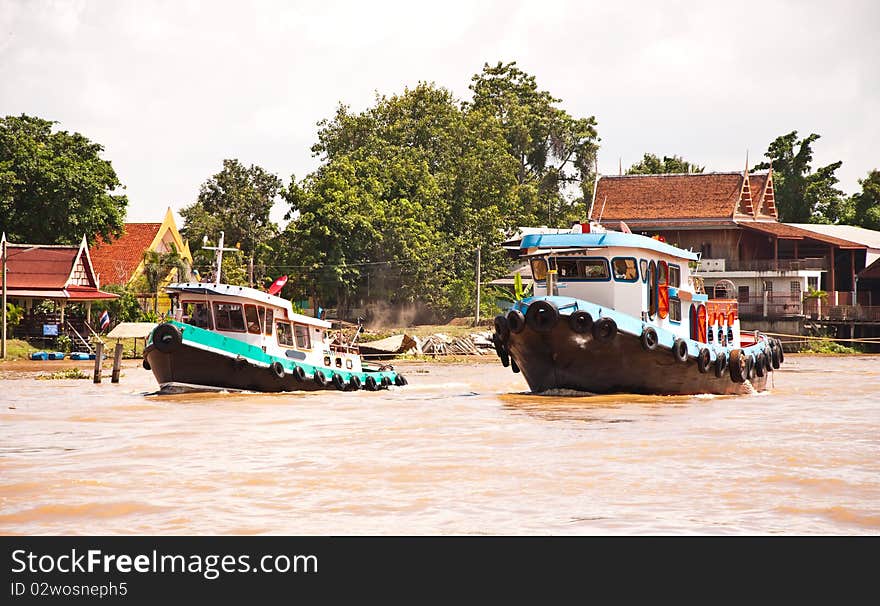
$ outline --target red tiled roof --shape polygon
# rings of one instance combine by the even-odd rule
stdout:
[[[8,283],[10,288],[63,288],[67,282],[80,248],[76,246],[69,247],[65,246],[41,247],[35,246],[8,244],[7,253],[8,257],[7,266]]]
[[[732,218],[736,212],[743,181],[743,173],[726,173],[602,176],[598,182],[593,217],[597,219],[601,212],[602,221],[621,220],[627,221],[677,219],[707,219]],[[749,187],[755,212],[762,207],[764,189],[768,174],[749,175]]]
[[[96,300],[113,299],[118,298],[119,295],[101,291],[93,287],[75,286],[69,286],[65,289],[69,299],[78,301],[89,300]]]
[[[866,246],[853,242],[807,230],[788,224],[771,221],[738,221],[737,225],[749,229],[772,235],[779,239],[797,240],[810,239],[836,246],[842,249],[854,249],[859,250],[867,248]]]
[[[126,223],[123,235],[109,244],[104,242],[100,237],[90,252],[95,271],[100,277],[101,284],[126,284],[131,278],[157,234],[162,224],[158,223]]]

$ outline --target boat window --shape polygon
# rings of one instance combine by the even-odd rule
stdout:
[[[257,308],[258,310],[260,324],[264,329],[264,334],[271,336],[272,332],[273,320],[274,314],[272,309],[268,309],[261,306]]]
[[[191,302],[187,301],[182,303],[182,320],[186,323],[198,327],[210,330],[213,329],[211,320],[210,311],[207,303],[201,302]]]
[[[638,280],[638,270],[635,258],[627,257],[617,257],[612,260],[612,267],[615,281],[634,282]]]
[[[533,278],[537,281],[541,281],[546,280],[547,276],[547,264],[545,259],[533,259],[531,262],[531,266]]]
[[[346,359],[345,363],[346,369],[347,369],[351,370],[353,367],[353,363],[351,359]]]
[[[681,322],[681,301],[677,298],[671,297],[670,302],[669,319],[674,322]]]
[[[296,348],[304,350],[311,349],[310,338],[308,327],[304,325],[296,324],[294,327],[296,343]]]
[[[681,271],[679,265],[668,264],[668,270],[669,286],[679,288],[681,280]]]
[[[641,274],[641,279],[644,284],[647,280],[647,275],[648,263],[646,259],[640,259],[639,263]]]
[[[283,347],[294,347],[293,335],[290,323],[280,321],[276,323],[276,338],[279,345]]]
[[[591,258],[587,259],[583,259],[579,261],[579,273],[582,278],[590,280],[609,280],[610,277],[607,259],[602,258]]]
[[[571,278],[579,278],[578,267],[578,262],[576,259],[568,258],[557,258],[556,261],[557,272],[560,279]]]
[[[668,264],[664,261],[659,261],[657,264],[657,281],[659,285],[668,285]]]
[[[649,263],[647,272],[648,306],[648,311],[649,317],[653,318],[657,311],[657,291],[656,268],[655,262],[653,260]]]
[[[260,334],[262,331],[260,320],[256,306],[247,304],[249,305],[245,305],[245,315],[247,330],[249,333],[256,334]],[[265,308],[260,307],[261,310]]]
[[[242,310],[242,305],[235,303],[214,303],[214,313],[216,326],[217,330],[222,331],[245,332],[245,325]]]

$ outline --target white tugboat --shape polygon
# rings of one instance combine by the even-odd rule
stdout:
[[[525,236],[520,244],[522,256],[530,260],[536,295],[516,302],[507,314],[495,317],[494,345],[503,364],[523,373],[532,391],[538,393],[553,389],[568,389],[594,393],[693,394],[737,394],[765,390],[768,374],[779,367],[784,358],[780,342],[760,333],[741,332],[736,299],[709,299],[692,276],[689,263],[698,261],[698,255],[650,237],[624,232],[608,231],[596,223],[576,225],[569,234],[537,234]]]
[[[289,301],[260,290],[220,283],[220,275],[223,247],[223,233],[216,251],[215,283],[186,282],[170,284],[166,289],[172,300],[174,319],[157,326],[150,335],[144,353],[144,367],[153,372],[160,386],[160,393],[214,390],[241,390],[267,392],[330,389],[375,391],[392,385],[407,385],[406,379],[391,367],[362,363],[357,346],[336,344],[330,339],[330,322],[294,312]]]

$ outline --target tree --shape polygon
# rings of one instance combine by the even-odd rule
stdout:
[[[122,187],[110,162],[99,157],[104,148],[80,134],[63,131],[51,132],[56,122],[24,115],[0,118],[0,231],[5,231],[11,241],[39,243],[77,244],[85,234],[91,244],[99,234],[106,242],[122,234],[128,197],[115,193]]]
[[[660,174],[683,173],[703,173],[704,167],[696,165],[684,160],[681,156],[664,156],[662,160],[653,154],[645,153],[641,161],[631,166],[626,172],[626,174]]]
[[[190,268],[186,259],[180,255],[173,243],[170,251],[164,252],[149,250],[144,253],[143,260],[144,265],[143,274],[148,286],[149,292],[153,294],[153,311],[158,314],[158,292],[163,280],[167,279],[171,272],[176,271],[179,279],[188,278]]]
[[[254,282],[259,283],[265,276],[266,271],[264,263],[271,251],[271,240],[278,235],[278,227],[270,221],[270,212],[283,186],[282,180],[254,164],[247,168],[236,159],[223,160],[223,169],[209,179],[202,185],[196,202],[180,211],[185,223],[180,232],[190,241],[195,257],[202,245],[203,237],[216,242],[220,231],[224,231],[226,246],[239,244],[245,257],[255,268]],[[197,258],[203,263],[211,257],[201,254]]]
[[[865,179],[858,180],[862,187],[862,191],[852,197],[852,202],[853,212],[852,223],[869,229],[880,230],[880,172],[876,169],[870,171]]]
[[[769,146],[765,155],[770,161],[755,165],[754,170],[773,168],[775,199],[780,221],[799,223],[814,222],[819,223],[840,221],[846,214],[843,193],[834,186],[839,182],[834,172],[842,165],[841,160],[820,168],[813,172],[811,168],[812,156],[812,143],[821,137],[814,133],[802,140],[798,140],[796,130],[775,139]]]
[[[508,144],[510,154],[518,163],[515,176],[520,186],[518,192],[521,203],[532,224],[545,217],[547,224],[569,225],[573,220],[584,219],[587,210],[584,201],[591,197],[593,181],[593,170],[598,144],[595,117],[576,119],[557,106],[561,101],[546,91],[539,91],[535,77],[519,69],[516,62],[506,63],[499,62],[493,66],[484,63],[483,71],[472,78],[473,101],[466,106],[472,111],[485,112],[498,120]]]

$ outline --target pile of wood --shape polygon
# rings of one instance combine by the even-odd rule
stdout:
[[[423,340],[416,339],[417,346],[415,353],[427,355],[482,355],[493,352],[493,345],[491,339],[491,333],[475,333],[465,337],[453,338],[441,333],[429,336]]]

